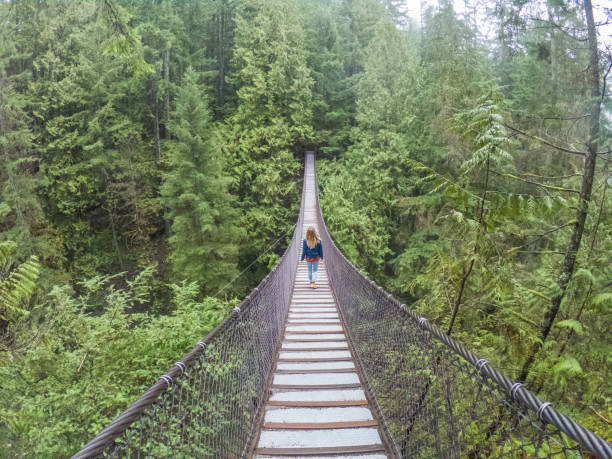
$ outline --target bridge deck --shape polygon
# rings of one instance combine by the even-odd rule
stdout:
[[[370,407],[346,337],[344,327],[327,276],[324,260],[320,264],[316,291],[309,287],[306,262],[299,263],[289,312],[285,325],[284,335],[270,387],[254,455],[258,458],[301,457],[352,457],[378,459],[387,457],[376,420]],[[318,227],[318,221],[315,194],[314,159],[312,155],[306,163],[303,235],[310,226]]]

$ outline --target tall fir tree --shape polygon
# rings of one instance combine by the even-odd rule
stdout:
[[[245,260],[250,260],[270,242],[289,229],[296,218],[299,201],[298,177],[301,163],[297,154],[312,139],[311,112],[310,108],[312,80],[306,65],[305,40],[296,1],[265,0],[247,0],[236,18],[236,32],[233,62],[235,68],[233,83],[239,87],[237,92],[238,106],[229,123],[228,133],[232,159],[231,172],[234,178],[232,189],[238,194],[243,212],[243,226],[248,230],[250,252],[245,254]],[[267,262],[277,259],[273,255]]]
[[[175,278],[198,282],[205,293],[212,294],[235,274],[239,242],[241,237],[234,200],[227,190],[231,180],[223,172],[224,166],[217,127],[211,120],[208,98],[198,82],[198,73],[190,68],[185,74],[176,99],[176,108],[171,115],[170,130],[174,138],[168,145],[167,160],[170,168],[165,177],[162,191],[169,218],[172,222],[172,234],[169,240],[172,251],[170,257]]]
[[[16,5],[7,17],[7,25],[0,30],[0,91],[0,242],[4,240],[12,240],[16,242],[17,258],[37,254],[48,263],[57,267],[61,259],[58,248],[52,245],[53,232],[43,210],[39,193],[45,179],[39,171],[39,151],[36,145],[36,136],[31,127],[32,119],[28,112],[29,97],[26,92],[32,76],[26,65],[34,32],[30,22],[23,24],[20,31],[14,18],[33,13],[33,5]]]
[[[410,161],[412,147],[419,135],[418,126],[415,122],[415,101],[421,84],[418,75],[419,63],[415,39],[408,32],[398,29],[390,15],[384,14],[372,28],[372,36],[363,53],[363,72],[357,85],[357,110],[355,115],[357,126],[352,129],[351,139],[354,143],[344,156],[346,169],[323,194],[324,205],[331,206],[343,216],[337,220],[331,215],[330,226],[341,231],[340,240],[343,248],[350,257],[359,257],[368,272],[379,277],[385,273],[391,237],[396,233],[399,220],[398,203],[411,192],[410,175]],[[343,196],[348,189],[359,190],[349,200]]]

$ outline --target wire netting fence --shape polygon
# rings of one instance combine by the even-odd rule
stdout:
[[[375,407],[384,421],[386,434],[396,455],[401,457],[438,458],[460,458],[503,457],[517,458],[546,457],[612,457],[612,447],[604,440],[555,410],[548,402],[543,403],[531,392],[494,369],[484,360],[476,356],[400,303],[351,264],[336,247],[328,233],[319,207],[320,228],[328,273],[347,331],[369,391],[373,394]]]
[[[144,394],[73,457],[125,457],[236,458],[245,456],[255,431],[258,414],[263,407],[268,380],[275,358],[289,304],[300,247],[304,204],[302,203],[296,230],[289,246],[275,267],[237,308],[214,330],[179,361]]]

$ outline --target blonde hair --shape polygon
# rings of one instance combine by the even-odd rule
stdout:
[[[306,242],[309,248],[313,249],[316,245],[319,240],[320,240],[320,236],[313,226],[307,229],[306,236]]]

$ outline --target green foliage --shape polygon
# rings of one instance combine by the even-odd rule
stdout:
[[[484,166],[499,167],[503,168],[512,161],[512,157],[506,150],[509,140],[507,131],[503,124],[504,122],[502,113],[503,95],[499,93],[493,93],[480,99],[475,108],[458,113],[455,117],[459,129],[464,131],[464,137],[473,139],[474,147],[470,158],[463,163],[461,167],[467,173],[480,169]]]
[[[0,31],[0,84],[0,226],[0,240],[11,240],[17,243],[18,256],[37,254],[47,263],[57,263],[61,256],[53,245],[52,236],[45,234],[52,231],[43,210],[39,191],[45,180],[36,168],[38,159],[35,153],[35,143],[36,137],[31,127],[32,117],[28,112],[29,97],[24,93],[30,71],[15,66],[14,55],[20,53],[21,41],[15,39],[8,29]]]
[[[0,374],[4,383],[0,404],[3,421],[0,432],[15,453],[27,456],[69,456],[114,418],[143,392],[181,355],[186,352],[227,314],[231,305],[209,298],[198,300],[199,286],[195,283],[182,282],[171,286],[174,310],[170,315],[154,316],[129,312],[147,295],[153,270],[148,268],[133,279],[126,279],[127,288],[115,288],[111,277],[88,280],[85,295],[76,295],[69,286],[57,286],[51,291],[47,300],[33,309],[30,318],[23,318],[18,325],[22,332],[14,349],[2,349],[0,356]],[[103,312],[94,316],[84,311],[97,309],[98,300],[103,304]]]
[[[106,27],[111,32],[102,45],[102,49],[104,54],[116,55],[125,57],[127,63],[132,70],[137,73],[152,72],[151,66],[147,64],[143,57],[142,52],[140,39],[135,30],[128,26],[129,18],[126,14],[125,10],[118,5],[114,4],[111,0],[98,0],[98,4],[101,14],[99,15]]]
[[[242,213],[242,225],[248,233],[251,247],[240,255],[245,265],[294,224],[299,202],[298,178],[300,163],[294,156],[312,137],[310,101],[312,82],[306,63],[304,35],[297,6],[294,1],[272,1],[250,0],[245,2],[236,18],[236,32],[233,59],[234,71],[232,82],[239,87],[237,94],[238,105],[227,126],[228,152],[231,156],[229,167],[233,179],[232,190],[238,197]],[[276,254],[262,260],[264,266]]]
[[[420,10],[420,24],[399,14],[393,3],[374,0],[239,0],[195,1],[87,0],[79,2],[0,2],[0,316],[0,441],[20,456],[68,456],[113,418],[224,315],[229,305],[199,295],[213,292],[285,233],[287,241],[299,207],[301,151],[319,146],[318,174],[324,216],[334,238],[346,255],[415,310],[442,326],[448,324],[463,280],[473,259],[452,334],[514,378],[527,353],[543,344],[526,384],[607,439],[612,431],[592,409],[611,419],[610,360],[612,217],[607,179],[610,174],[605,154],[599,155],[594,188],[577,265],[552,330],[544,344],[540,338],[544,312],[560,290],[556,279],[575,224],[584,164],[579,152],[588,141],[590,92],[584,71],[590,64],[579,32],[585,27],[580,3],[548,1],[544,10],[532,2],[501,3],[492,11],[457,14],[449,0]],[[250,289],[277,260],[284,244],[279,244],[231,288],[234,293]],[[604,121],[600,130],[600,145],[609,145],[612,133]],[[601,104],[609,113],[612,101],[605,93]],[[490,34],[482,34],[484,13]]]
[[[582,335],[583,333],[583,325],[579,321],[572,319],[568,319],[557,322],[555,325],[558,327],[563,328],[570,330],[571,330],[578,335]]]
[[[13,256],[17,245],[11,241],[0,242],[0,323],[15,321],[20,316],[28,314],[28,311],[23,308],[24,304],[28,302],[32,296],[37,285],[37,281],[39,277],[40,267],[37,256],[32,256],[23,263],[17,264]]]
[[[238,227],[238,216],[233,206],[234,201],[228,190],[230,179],[223,172],[223,163],[219,148],[218,130],[211,121],[206,96],[198,85],[198,74],[190,68],[186,73],[177,97],[176,109],[172,114],[170,129],[175,138],[168,146],[167,159],[170,169],[165,176],[162,191],[168,216],[172,223],[172,235],[169,239],[172,250],[170,257],[175,278],[201,282],[206,292],[212,294],[235,275],[239,243],[241,232]]]
[[[554,380],[555,384],[560,384],[563,388],[567,387],[568,379],[574,379],[578,376],[582,375],[583,371],[578,360],[568,355],[565,355],[554,365],[553,370]]]
[[[346,155],[346,159],[320,166],[321,200],[327,223],[338,244],[353,261],[358,263],[370,274],[378,278],[385,273],[389,255],[390,235],[397,231],[400,210],[397,203],[414,190],[411,180],[410,144],[416,134],[413,124],[413,102],[418,90],[417,63],[416,52],[405,35],[396,28],[391,18],[380,12],[380,18],[369,30],[371,39],[362,50],[364,70],[358,85],[357,109],[355,117],[360,126],[353,129],[351,136],[354,144]],[[366,10],[359,9],[363,20],[370,20]],[[327,170],[334,171],[334,177],[328,177]]]
[[[330,2],[319,0],[300,0],[305,21],[307,56],[307,60],[314,82],[312,93],[313,124],[319,149],[327,156],[341,155],[350,145],[351,130],[355,123],[357,94],[359,83],[363,74],[363,53],[372,36],[374,26],[384,13],[382,5],[372,1]]]

